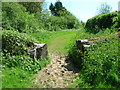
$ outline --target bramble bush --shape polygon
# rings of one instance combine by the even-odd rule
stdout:
[[[83,56],[84,56],[81,51],[77,49],[75,45],[70,49],[69,54],[69,58],[71,61],[75,66],[76,67],[80,70],[82,69],[83,65]]]
[[[31,71],[36,72],[42,68],[40,67],[44,67],[47,64],[49,59],[47,57],[46,60],[39,60],[33,59],[29,57],[26,50],[29,48],[28,45],[29,43],[34,42],[39,42],[31,36],[24,33],[20,33],[16,31],[8,30],[10,31],[3,31],[2,38],[2,44],[3,56],[2,61],[3,65],[7,66],[9,68],[14,67],[18,67],[16,66],[22,67],[22,69]]]

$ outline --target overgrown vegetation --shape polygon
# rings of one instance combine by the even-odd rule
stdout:
[[[101,87],[101,85],[110,86],[112,87],[110,88],[114,87],[119,88],[120,81],[120,77],[118,76],[120,76],[119,69],[120,71],[119,67],[120,68],[118,63],[119,61],[118,51],[118,47],[115,46],[118,46],[118,38],[113,36],[111,36],[113,37],[104,41],[102,41],[95,43],[95,45],[89,49],[87,49],[87,56],[84,56],[83,66],[81,72],[81,76],[88,85],[94,87]]]
[[[19,3],[13,2],[15,3],[11,2],[6,2],[2,3],[2,21],[3,19],[2,24],[2,28],[5,30],[15,30],[20,32],[24,32],[26,33],[30,32],[32,33],[41,31],[46,30],[55,31],[65,29],[73,29],[73,28],[77,29],[81,27],[81,24],[80,23],[74,15],[73,15],[66,9],[62,11],[58,11],[60,12],[58,13],[63,15],[60,17],[50,15],[49,11],[45,9],[42,10],[42,7],[43,3],[34,3],[36,2],[30,3],[29,2],[23,3],[24,2]],[[40,7],[37,5],[40,4]]]
[[[96,34],[93,34],[87,33],[83,31],[79,35],[77,39],[85,39],[97,37],[102,38],[107,36],[107,39],[103,41],[97,41],[94,45],[89,48],[86,48],[86,52],[84,54],[74,46],[71,50],[69,54],[70,59],[80,71],[79,80],[74,83],[73,85],[69,86],[70,87],[79,88],[83,87],[81,88],[119,88],[120,80],[120,69],[119,60],[120,58],[118,54],[119,50],[118,52],[119,49],[118,49],[120,45],[118,42],[119,38],[116,36],[114,35],[116,34],[109,29],[107,29],[103,31]],[[114,31],[116,30],[111,30]]]
[[[120,17],[119,19],[120,14],[116,12],[101,14],[94,17],[90,19],[88,19],[86,23],[82,23],[71,13],[64,7],[63,8],[62,2],[58,1],[54,4],[56,5],[50,4],[51,15],[48,10],[44,10],[42,7],[43,3],[30,3],[6,2],[2,3],[2,26],[3,30],[0,33],[2,36],[2,50],[2,84],[3,88],[29,88],[32,86],[31,84],[34,74],[36,73],[44,67],[50,62],[49,57],[47,57],[43,60],[39,60],[30,58],[26,50],[28,49],[29,43],[33,42],[44,43],[48,44],[48,48],[51,53],[57,53],[56,51],[61,52],[58,54],[68,54],[68,50],[70,59],[80,71],[79,80],[74,82],[73,86],[69,86],[72,88],[120,88],[120,67],[119,63],[120,58],[118,54],[118,50],[120,45],[118,39],[114,34],[120,26]],[[82,39],[94,38],[97,37],[109,37],[104,41],[99,41],[89,48],[86,48],[86,53],[84,54],[76,48],[75,43],[75,39]],[[82,25],[86,27],[82,29]],[[56,32],[50,32],[54,30]],[[63,31],[66,29],[68,31]],[[79,31],[74,31],[77,29]],[[78,36],[76,37],[74,39],[74,36]]]
[[[34,59],[30,58],[27,52],[28,47],[29,49],[28,44],[31,42],[39,42],[32,37],[24,33],[20,33],[16,31],[12,31],[8,30],[10,31],[2,31],[3,35],[2,34],[2,39],[3,43],[2,44],[3,48],[2,57],[2,87],[5,88],[21,88],[21,87],[23,88],[30,87],[32,82],[32,78],[34,75],[36,73],[48,64],[49,64],[50,60],[49,57],[47,57],[43,60],[38,59]],[[10,76],[13,80],[14,79],[12,83],[11,81]],[[25,72],[23,73],[21,75],[21,72]],[[8,84],[9,82],[9,86]]]
[[[54,5],[51,3],[50,7],[49,7],[53,16],[54,16],[52,20],[55,20],[51,22],[53,22],[54,25],[54,21],[55,23],[56,21],[55,26],[60,28],[61,29],[79,29],[81,26],[81,24],[75,16],[71,13],[64,7],[63,8],[62,2],[58,1],[54,4],[56,5]]]
[[[98,41],[93,45],[89,48],[86,48],[86,50],[84,53],[80,52],[82,51],[77,49],[76,45],[75,43],[72,49],[71,49],[69,53],[69,57],[70,59],[73,63],[80,71],[80,73],[78,77],[79,78],[78,81],[74,82],[73,85],[67,87],[72,88],[111,88],[120,88],[120,62],[120,58],[118,53],[120,44],[119,43],[119,39],[116,35],[115,37],[115,32],[118,32],[118,28],[120,27],[119,21],[120,23],[119,16],[120,14],[116,12],[112,12],[112,13],[101,14],[96,16],[92,18],[87,20],[85,27],[85,31],[84,29],[80,31],[80,32],[77,39],[83,39],[96,38],[94,37],[101,38],[105,37],[108,39]]]
[[[6,30],[13,30],[21,32],[36,32],[42,29],[43,25],[42,22],[38,22],[40,21],[36,19],[34,15],[35,14],[28,14],[30,13],[26,12],[26,8],[21,5],[17,3],[9,2],[4,2],[6,3],[2,3],[2,13],[3,11],[2,16],[2,28]]]
[[[92,18],[87,20],[85,27],[86,28],[86,32],[94,33],[98,33],[98,32],[108,28],[110,29],[111,27],[112,29],[120,27],[119,23],[117,22],[119,21],[118,18],[118,13],[116,12],[112,12],[114,13],[110,13],[102,14],[98,15]]]
[[[26,51],[28,47],[28,44],[32,42],[36,42],[38,41],[33,38],[33,37],[26,34],[23,34],[22,32],[22,34],[18,32],[14,31],[4,31],[2,37],[2,42],[3,40],[2,46],[3,52],[4,54],[9,53],[12,55],[22,55],[20,54],[25,55],[27,55],[27,51]]]

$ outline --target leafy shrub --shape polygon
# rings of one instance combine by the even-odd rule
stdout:
[[[83,65],[83,55],[81,51],[76,48],[76,46],[72,46],[74,47],[70,49],[72,50],[69,51],[69,58],[76,67],[80,70],[82,69]]]
[[[80,22],[74,17],[72,16],[67,15],[69,16],[64,16],[58,17],[54,16],[48,17],[50,18],[46,21],[45,25],[46,29],[52,31],[56,31],[64,29],[79,29],[81,26]]]
[[[29,43],[34,41],[34,42],[38,40],[36,40],[30,36],[29,36],[26,34],[22,34],[18,32],[14,31],[4,31],[2,37],[2,45],[3,53],[5,54],[6,53],[10,53],[12,55],[21,55],[26,54],[26,49],[28,48],[27,45],[28,43],[29,45]]]
[[[85,27],[87,32],[93,33],[97,33],[101,30],[108,28],[118,28],[120,25],[118,23],[119,19],[118,21],[118,13],[116,12],[112,12],[114,13],[109,13],[98,15],[92,18],[87,20]]]
[[[83,66],[80,72],[80,78],[82,78],[86,84],[87,82],[89,86],[98,87],[102,85],[102,86],[106,86],[106,87],[110,85],[112,87],[119,87],[120,81],[120,71],[119,58],[120,60],[118,53],[118,46],[117,48],[118,44],[120,46],[118,43],[118,38],[113,36],[111,36],[113,37],[105,40],[107,41],[102,41],[95,43],[95,45],[90,48],[87,49],[87,56],[84,56],[83,64],[82,64]],[[81,60],[81,59],[82,58],[78,59]],[[75,63],[78,64],[78,62]]]
[[[11,56],[8,54],[4,57],[3,55],[2,61],[3,65],[4,65],[9,68],[14,67],[20,67],[24,70],[33,72],[34,73],[35,73],[42,69],[42,67],[46,66],[49,62],[49,59],[47,58],[43,60],[39,60],[33,59],[28,56],[21,55],[17,56]]]
[[[26,12],[26,8],[21,5],[18,3],[9,2],[5,2],[3,3],[2,4],[2,25],[3,29],[8,30],[15,30],[21,32],[37,32],[41,29],[43,28],[43,24],[40,22],[39,21],[39,20],[35,18],[34,14],[28,14],[30,13]]]

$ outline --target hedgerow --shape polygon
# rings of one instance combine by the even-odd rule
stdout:
[[[118,17],[118,13],[116,12],[112,12],[114,13],[110,13],[102,14],[98,15],[92,18],[87,20],[85,27],[87,32],[94,33],[98,33],[98,32],[107,28],[110,28],[108,29],[112,28],[116,28],[120,27],[119,23],[118,23],[119,21]]]
[[[86,53],[84,54],[82,54],[80,50],[74,49],[71,50],[71,52],[70,56],[72,57],[72,61],[74,64],[74,65],[78,67],[80,71],[80,75],[79,76],[84,83],[80,83],[78,82],[76,86],[77,87],[81,88],[82,87],[86,87],[87,84],[87,88],[92,88],[90,87],[97,88],[107,88],[107,87],[111,88],[116,87],[114,88],[119,88],[120,82],[120,58],[118,52],[120,44],[119,45],[118,40],[119,38],[115,36],[112,36],[103,41],[97,41],[94,45],[89,48],[86,48]]]

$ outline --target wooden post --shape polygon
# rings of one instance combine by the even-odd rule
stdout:
[[[33,58],[40,59],[44,59],[48,54],[47,45],[45,44],[40,44],[33,42],[32,45],[33,43],[33,48],[32,49],[28,49],[28,53],[30,53],[30,57]]]

